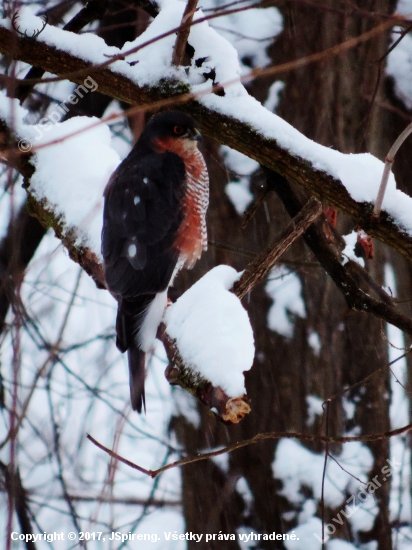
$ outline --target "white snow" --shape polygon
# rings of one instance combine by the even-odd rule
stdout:
[[[274,140],[293,155],[308,160],[316,170],[322,171],[340,180],[355,200],[370,202],[375,200],[383,169],[383,163],[368,153],[358,154],[344,154],[318,144],[307,138],[282,119],[271,113],[256,100],[249,95],[239,81],[240,67],[237,53],[233,46],[205,22],[191,27],[190,42],[196,50],[195,57],[207,57],[205,64],[199,68],[192,66],[188,76],[180,69],[171,68],[170,64],[172,35],[152,44],[123,60],[119,60],[110,65],[111,69],[124,75],[140,85],[153,85],[161,78],[177,77],[188,84],[193,76],[197,82],[203,69],[212,68],[216,71],[216,80],[224,87],[226,95],[222,97],[213,94],[203,95],[198,99],[210,109],[236,118],[248,125],[263,137]],[[119,53],[118,49],[106,46],[102,39],[91,34],[76,35],[48,25],[37,40],[54,45],[93,63],[107,62],[108,56]],[[383,206],[402,228],[412,235],[412,199],[396,188],[395,180],[391,173]],[[178,24],[185,4],[177,0],[163,0],[160,14],[137,40],[123,48],[122,53],[126,54],[128,46],[136,46],[153,35],[171,30]],[[37,28],[41,21],[26,9],[22,9],[20,16],[26,29]],[[192,91],[205,92],[210,86],[209,82],[192,86]],[[1,20],[0,25],[10,27],[9,20]],[[131,60],[140,62],[131,67],[127,62]],[[195,14],[195,19],[203,16],[200,10]]]
[[[298,539],[294,540],[284,541],[284,544],[287,550],[321,550],[321,522],[317,517],[312,517],[306,522],[299,525],[288,534],[294,533]],[[314,533],[318,535],[319,539],[314,536]]]
[[[259,167],[259,163],[237,151],[226,146],[221,146],[220,150],[223,155],[226,167],[237,175],[237,180],[229,182],[225,188],[225,192],[231,201],[239,215],[243,214],[248,206],[253,201],[253,195],[250,191],[250,177]]]
[[[292,502],[298,504],[304,502],[305,497],[301,490],[302,486],[309,487],[318,501],[321,497],[322,475],[324,464],[324,453],[315,454],[296,441],[289,439],[281,439],[277,447],[273,468],[275,477],[281,479],[284,485],[281,492]],[[334,460],[328,459],[325,480],[325,504],[335,509],[343,503],[346,497],[346,491],[357,493],[362,485],[348,473],[342,470]],[[373,466],[373,457],[368,448],[359,442],[345,443],[341,455],[334,457],[346,470],[363,481],[367,481],[367,474]]]
[[[323,407],[322,407],[324,400],[316,396],[312,395],[306,395],[307,408],[308,420],[308,425],[311,426],[314,422],[317,416],[323,415]]]
[[[236,484],[236,490],[242,497],[246,506],[247,511],[251,510],[254,502],[254,498],[253,494],[245,477],[241,476],[238,480]]]
[[[308,343],[311,347],[315,355],[319,356],[322,348],[322,344],[319,336],[317,332],[313,331],[311,331],[308,336]]]
[[[291,319],[289,313],[291,313],[300,317],[305,317],[305,308],[301,293],[301,284],[300,280],[296,274],[292,273],[284,266],[276,266],[270,273],[268,280],[265,287],[267,294],[271,297],[274,302],[268,312],[268,328],[287,338],[293,337],[294,324]]]
[[[100,258],[100,247],[102,220],[103,192],[108,180],[120,161],[118,154],[111,148],[111,135],[108,127],[96,118],[82,117],[74,117],[66,121],[36,125],[25,124],[24,119],[27,114],[26,110],[21,108],[17,101],[8,99],[1,91],[0,96],[0,117],[13,127],[20,140],[27,140],[34,154],[33,163],[36,169],[30,181],[30,191],[37,200],[47,202],[57,216],[64,221],[66,233],[75,229],[79,244],[87,246]]]
[[[78,132],[75,137],[69,137],[55,144],[37,150],[34,161],[36,170],[31,180],[30,191],[40,201],[46,199],[54,208],[55,214],[63,216],[67,232],[76,227],[79,244],[88,246],[99,258],[102,221],[103,193],[105,186],[120,160],[117,154],[111,147],[111,138],[109,128],[104,123],[90,128],[98,119],[83,117],[74,117],[62,123],[57,123],[49,128],[48,132],[36,143],[41,144],[50,142]]]
[[[240,181],[234,182],[229,182],[225,188],[225,192],[231,201],[239,215],[242,215],[253,199],[253,195],[249,190],[249,181],[245,178],[241,178]]]
[[[357,241],[358,235],[357,231],[353,231],[349,234],[342,236],[346,244],[345,248],[342,251],[343,260],[342,263],[344,265],[350,260],[354,261],[363,267],[365,267],[365,262],[363,258],[356,256],[354,249]]]
[[[0,119],[4,120],[7,125],[13,132],[18,142],[18,146],[24,145],[29,147],[22,149],[27,150],[31,148],[31,145],[34,141],[37,134],[35,127],[24,123],[24,120],[28,113],[26,109],[22,108],[17,100],[7,97],[5,91],[0,90]]]
[[[412,109],[412,83],[409,77],[412,67],[412,38],[410,34],[406,34],[395,48],[389,53],[387,60],[386,73],[394,79],[395,85],[395,91],[397,95],[403,102],[408,109]],[[399,38],[399,33],[393,32],[393,42]],[[397,31],[403,30],[397,27]]]
[[[411,0],[398,0],[398,2],[396,8],[396,13],[407,16],[412,14],[412,4]]]
[[[169,335],[177,341],[177,346],[185,363],[216,386],[220,386],[230,397],[241,397],[245,392],[243,372],[251,368],[254,356],[254,339],[248,316],[238,298],[229,290],[240,275],[232,267],[220,265],[210,271],[180,297],[166,312],[165,321]]]
[[[283,81],[276,81],[272,83],[268,91],[268,96],[264,104],[265,108],[272,112],[276,112],[276,110],[280,100],[280,94],[283,90],[285,85]]]
[[[243,176],[248,177],[259,168],[259,163],[247,156],[227,146],[222,145],[220,150],[223,155],[226,166],[232,171],[236,173],[239,177]]]
[[[280,13],[275,7],[263,8],[253,8],[243,12],[229,14],[209,21],[210,26],[217,30],[220,34],[234,46],[238,52],[240,59],[243,60],[252,67],[265,66],[271,61],[266,52],[266,48],[270,45],[282,29],[282,18]],[[225,0],[203,0],[201,9],[205,10],[209,8],[221,8],[226,4]],[[242,2],[242,7],[252,6],[254,2],[252,1]],[[244,63],[241,63],[242,73],[248,70]]]

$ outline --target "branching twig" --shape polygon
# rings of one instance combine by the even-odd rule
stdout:
[[[400,428],[394,430],[377,434],[372,434],[361,436],[335,437],[318,436],[293,432],[271,432],[261,433],[249,439],[238,442],[218,450],[206,453],[199,454],[195,456],[185,458],[174,462],[156,470],[148,470],[118,455],[94,439],[91,435],[87,434],[87,437],[92,443],[112,457],[140,472],[154,478],[166,470],[204,460],[230,452],[232,452],[243,447],[257,443],[264,440],[285,438],[290,439],[297,439],[303,441],[330,443],[346,443],[355,441],[366,442],[377,441],[387,439],[407,432],[412,430],[412,423]]]
[[[107,0],[90,0],[62,29],[68,31],[75,33],[79,33],[81,29],[91,22],[102,18],[107,8]],[[33,84],[20,84],[15,91],[15,97],[19,99],[22,105],[35,85]],[[41,68],[34,66],[28,72],[24,80],[30,81],[33,79],[41,79],[45,71]]]
[[[322,205],[316,198],[312,197],[295,217],[282,232],[280,236],[264,251],[253,261],[247,267],[239,280],[234,284],[233,289],[234,294],[241,300],[249,293],[255,285],[266,279],[269,272],[278,260],[290,247],[307,229],[312,223],[318,219],[322,212]]]

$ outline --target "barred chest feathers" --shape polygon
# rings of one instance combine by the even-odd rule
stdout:
[[[183,220],[179,229],[173,246],[179,254],[179,258],[175,275],[182,267],[192,268],[204,250],[207,250],[207,237],[206,216],[209,200],[209,181],[207,169],[203,156],[198,149],[196,142],[188,139],[182,140],[165,138],[157,139],[154,145],[157,152],[171,151],[177,154],[183,159],[186,171],[185,186],[185,195],[182,201]]]
[[[179,263],[181,267],[191,268],[201,256],[202,252],[207,249],[207,237],[206,216],[209,200],[209,180],[206,166],[202,155],[196,147],[196,150],[191,152],[191,154],[183,156],[185,162],[186,172],[186,181],[185,179],[186,192],[182,202],[183,216],[183,220],[179,229],[174,245],[179,252]]]

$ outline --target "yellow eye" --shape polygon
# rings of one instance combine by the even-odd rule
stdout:
[[[175,135],[179,136],[183,135],[185,131],[183,127],[178,125],[176,125],[175,127],[174,125],[173,131]]]

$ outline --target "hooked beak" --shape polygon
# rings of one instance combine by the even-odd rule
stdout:
[[[197,128],[195,128],[193,133],[191,133],[190,137],[192,140],[199,141],[202,139],[202,136],[200,132]]]

